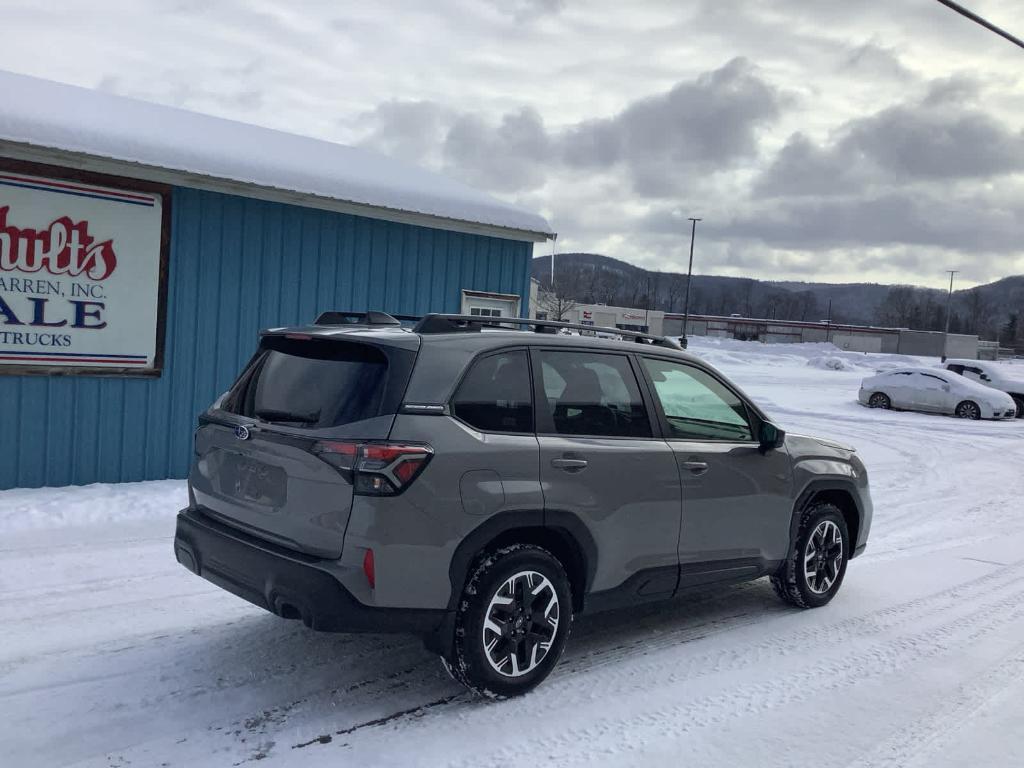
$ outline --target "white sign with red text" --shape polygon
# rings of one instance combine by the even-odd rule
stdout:
[[[158,195],[0,170],[0,372],[4,366],[35,367],[115,368],[144,371],[155,366],[160,280],[162,198]]]

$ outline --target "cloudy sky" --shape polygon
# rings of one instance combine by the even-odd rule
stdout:
[[[91,3],[2,0],[1,68],[371,148],[430,167],[547,215],[559,235],[557,249],[601,252],[651,268],[685,271],[690,215],[699,217],[696,271],[777,279],[898,282],[943,285],[945,269],[960,268],[964,286],[1024,271],[1024,52],[931,0],[630,0],[407,0],[295,2],[252,0],[95,0]],[[972,9],[1024,38],[1020,0],[962,0]]]

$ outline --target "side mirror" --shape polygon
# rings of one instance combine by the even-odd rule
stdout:
[[[762,454],[766,453],[770,450],[778,448],[782,446],[785,438],[785,432],[772,423],[767,421],[763,421],[760,426],[759,433],[759,449]]]

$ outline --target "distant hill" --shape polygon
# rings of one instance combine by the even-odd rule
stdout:
[[[790,281],[770,281],[737,277],[694,275],[689,308],[692,313],[728,315],[735,312],[748,316],[810,321],[825,319],[831,299],[833,322],[941,330],[945,322],[946,292],[939,289],[871,283],[840,284]],[[589,253],[563,253],[555,256],[557,292],[577,301],[682,312],[687,281],[685,274],[650,271],[608,256]],[[1024,344],[1024,274],[969,289],[954,291],[950,332],[977,333],[980,337]],[[534,258],[531,272],[546,288],[550,280],[550,255]]]

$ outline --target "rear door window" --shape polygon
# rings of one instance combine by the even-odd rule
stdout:
[[[622,355],[569,351],[538,351],[537,358],[540,362],[541,390],[544,395],[547,418],[556,434],[584,436],[649,437],[653,434],[637,381],[627,357]]]
[[[457,391],[452,404],[452,411],[455,416],[480,431],[521,433],[533,431],[533,411],[529,364],[526,351],[516,350],[489,355],[475,361]]]
[[[925,387],[932,389],[940,388],[944,385],[949,384],[946,380],[939,376],[925,373],[918,373],[917,376],[918,382]]]
[[[336,427],[394,412],[393,404],[386,404],[386,385],[389,369],[389,358],[376,346],[335,340],[317,339],[298,340],[271,336],[263,339],[260,351],[232,389],[223,405],[224,410],[262,421],[295,427],[318,428]]]

